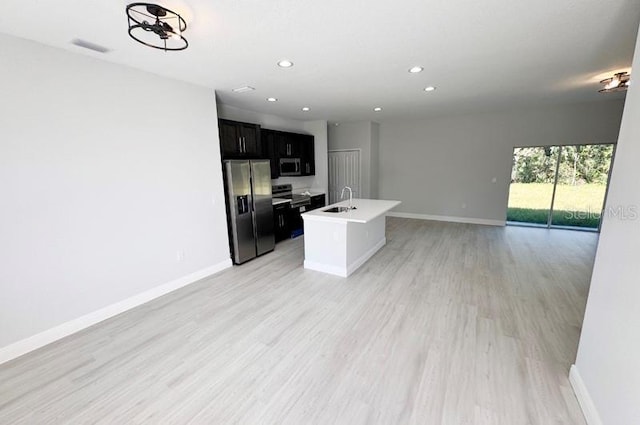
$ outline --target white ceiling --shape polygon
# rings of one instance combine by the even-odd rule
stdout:
[[[399,0],[156,0],[160,4],[184,15],[189,27],[184,34],[191,46],[182,52],[159,52],[137,43],[128,37],[125,7],[129,0],[3,0],[0,27],[5,33],[216,89],[219,100],[234,106],[299,119],[326,119],[331,121],[376,120],[400,116],[422,116],[469,110],[621,98],[622,94],[598,94],[598,80],[609,76],[610,72],[630,67],[640,15],[640,2],[636,0]],[[75,37],[113,49],[108,54],[97,53],[69,44]],[[292,69],[280,69],[275,63],[284,57],[296,63]],[[246,85],[257,88],[253,93],[235,94],[230,89]],[[425,67],[420,75],[406,72],[413,64]],[[422,89],[431,84],[438,90],[428,94]],[[271,96],[279,98],[278,103],[265,102]],[[375,106],[383,106],[383,112],[372,112]],[[310,112],[301,112],[303,106],[312,107]]]

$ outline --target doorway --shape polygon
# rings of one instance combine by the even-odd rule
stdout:
[[[328,152],[329,170],[329,205],[340,201],[340,196],[342,189],[346,186],[351,187],[353,194],[353,198],[360,198],[360,149],[352,150],[331,150]]]
[[[507,214],[507,224],[516,224],[552,228],[562,228],[599,231],[609,180],[611,167],[616,147],[612,144],[585,144],[538,147],[515,147],[513,153],[513,162]]]

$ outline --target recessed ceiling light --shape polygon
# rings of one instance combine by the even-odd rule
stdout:
[[[279,99],[272,97],[270,97],[266,99],[267,101],[271,102],[275,102]]]
[[[280,61],[276,64],[280,67],[285,68],[289,68],[293,66],[293,62],[285,59]]]
[[[436,89],[437,88],[433,86],[429,86],[425,88],[424,91],[429,92],[435,91]]]
[[[310,111],[310,108],[308,107],[304,107],[303,106],[302,111],[306,112]]]
[[[378,112],[382,111],[382,108],[380,107],[375,107],[373,110],[376,112]]]
[[[424,68],[420,66],[415,66],[409,69],[410,74],[411,73],[418,73],[422,72]]]
[[[241,87],[232,89],[233,92],[238,93],[243,93],[255,90],[256,89],[250,86],[245,86]]]

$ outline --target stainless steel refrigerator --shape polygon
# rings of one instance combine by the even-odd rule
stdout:
[[[225,179],[230,243],[234,263],[240,264],[274,249],[275,244],[271,184],[271,169],[269,160],[225,160],[223,163]]]

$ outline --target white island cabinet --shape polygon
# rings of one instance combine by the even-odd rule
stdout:
[[[326,211],[334,207],[346,207],[350,205],[348,200],[302,214],[304,222],[304,244],[305,254],[304,267],[310,269],[340,276],[347,277],[386,244],[385,227],[385,218],[388,211],[400,204],[400,201],[361,199],[353,199],[350,204],[356,208],[343,212],[332,213]]]

